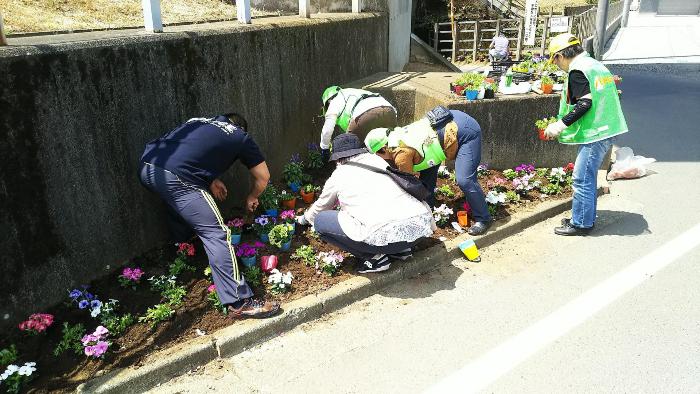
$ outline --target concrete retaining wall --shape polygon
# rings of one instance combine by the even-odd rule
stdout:
[[[100,33],[102,39],[82,41],[87,35],[66,36],[64,42],[47,45],[29,45],[30,41],[14,40],[12,47],[0,49],[0,225],[0,330],[62,299],[70,286],[86,283],[131,258],[167,240],[162,205],[137,182],[137,164],[145,143],[193,116],[208,116],[233,110],[242,113],[249,121],[251,134],[256,138],[276,175],[292,153],[303,150],[308,141],[317,141],[321,125],[318,116],[322,89],[331,84],[344,83],[387,69],[388,21],[384,14],[347,15],[308,18],[266,18],[246,27],[233,23],[175,27],[160,35],[122,32]],[[223,178],[230,190],[229,206],[248,191],[248,178],[241,166]],[[352,57],[338,56],[339,47]]]
[[[509,96],[498,95],[496,99],[472,101],[457,98],[449,94],[449,84],[461,74],[453,73],[427,72],[429,73],[402,73],[398,74],[382,73],[354,82],[353,86],[362,87],[382,93],[398,110],[400,126],[414,121],[425,115],[427,111],[438,105],[444,105],[452,109],[462,110],[477,120],[482,128],[482,162],[489,164],[491,168],[500,169],[510,168],[522,163],[533,163],[537,166],[548,167],[562,166],[569,162],[573,162],[576,156],[576,147],[568,146],[552,142],[539,141],[534,124],[535,120],[555,115],[558,109],[559,94],[537,95],[533,93],[523,95]]]

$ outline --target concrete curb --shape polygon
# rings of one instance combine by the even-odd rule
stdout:
[[[461,254],[457,248],[458,244],[469,238],[466,233],[454,239],[415,253],[413,258],[384,273],[353,277],[317,294],[313,294],[285,304],[283,312],[274,318],[262,320],[248,320],[220,330],[205,338],[197,339],[149,358],[146,365],[139,368],[126,368],[113,371],[82,384],[77,389],[77,393],[140,393],[167,381],[176,375],[184,373],[196,366],[205,364],[219,357],[231,357],[258,343],[287,331],[303,323],[317,319],[327,313],[338,310],[356,301],[374,294],[386,286],[412,276],[430,271],[439,265],[450,261]],[[494,226],[492,231],[482,236],[472,238],[480,248],[486,247],[517,233],[535,224],[564,212],[570,208],[572,199],[541,202],[534,211],[519,213],[510,217],[509,221]],[[597,194],[607,193],[607,182],[601,183]]]

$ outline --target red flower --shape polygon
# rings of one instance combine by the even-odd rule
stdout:
[[[180,253],[189,256],[193,256],[195,253],[195,249],[193,245],[188,243],[182,243],[178,244],[178,253]]]
[[[566,165],[565,170],[568,174],[569,173],[573,172],[574,168],[574,164],[570,162]]]
[[[26,331],[35,334],[42,333],[49,327],[53,324],[54,316],[49,314],[32,314],[27,320],[19,324],[19,329],[22,331]]]

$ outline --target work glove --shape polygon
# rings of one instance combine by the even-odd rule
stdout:
[[[544,132],[544,135],[549,139],[556,139],[567,127],[563,122],[562,120],[558,120],[558,121],[547,126]]]
[[[296,216],[296,218],[295,220],[297,224],[302,225],[308,225],[309,223],[308,221],[303,214],[302,215]]]
[[[328,149],[321,149],[321,156],[324,163],[327,163],[330,159],[331,153],[330,148]]]

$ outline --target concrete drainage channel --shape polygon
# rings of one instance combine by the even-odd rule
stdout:
[[[230,357],[254,345],[306,322],[319,318],[324,314],[338,310],[356,301],[374,294],[384,287],[406,278],[427,272],[461,255],[456,246],[470,236],[464,234],[454,239],[415,253],[413,258],[405,262],[397,262],[386,273],[352,277],[321,293],[308,295],[302,298],[283,305],[284,312],[272,319],[244,321],[211,334],[185,343],[151,356],[138,368],[131,367],[113,371],[82,384],[77,389],[77,393],[138,393],[146,391],[180,374],[221,357]],[[485,235],[473,238],[480,248],[489,246],[546,219],[553,217],[571,208],[571,198],[562,200],[541,202],[534,211],[515,213],[506,223],[498,223]],[[598,195],[609,193],[607,182],[599,175],[599,186]]]

